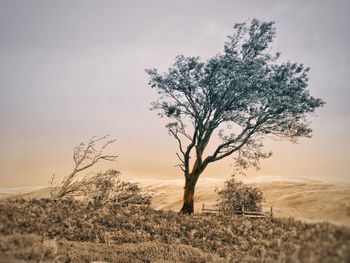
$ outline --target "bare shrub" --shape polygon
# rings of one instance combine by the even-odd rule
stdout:
[[[101,160],[113,161],[118,157],[115,155],[110,155],[104,154],[104,150],[111,144],[115,142],[115,140],[106,141],[108,135],[100,138],[92,137],[87,144],[81,142],[73,151],[73,157],[75,165],[70,175],[64,179],[56,194],[51,195],[57,198],[70,197],[83,199],[95,208],[100,208],[109,205],[127,205],[131,204],[146,205],[150,205],[151,201],[151,196],[143,192],[137,183],[133,183],[121,180],[119,176],[120,172],[112,169],[105,172],[94,173],[90,173],[84,176],[80,176],[81,172],[86,170]],[[55,178],[54,174],[50,183],[51,185],[51,192],[53,192],[53,183]],[[97,147],[99,143],[100,148]]]
[[[261,191],[258,188],[245,185],[245,184],[239,181],[235,180],[234,175],[230,180],[226,181],[224,189],[218,192],[219,196],[219,201],[218,199],[217,205],[222,212],[227,213],[237,211],[241,211],[243,206],[245,210],[252,211],[261,211],[262,207],[263,195]]]
[[[91,204],[96,208],[101,207],[108,205],[121,205],[125,206],[130,204],[145,205],[150,205],[151,201],[151,196],[146,193],[144,193],[138,184],[122,180],[119,176],[120,172],[113,170],[109,170],[103,173],[101,172],[94,175],[85,180],[83,185],[80,188],[80,190],[87,201]]]
[[[84,141],[74,148],[73,153],[73,157],[75,165],[72,171],[69,176],[64,179],[56,195],[55,194],[56,198],[60,198],[69,194],[71,195],[76,192],[81,190],[90,179],[86,175],[82,180],[78,181],[77,179],[81,172],[91,167],[101,160],[110,161],[114,161],[117,157],[116,155],[112,155],[104,154],[104,151],[108,146],[116,141],[115,139],[104,142],[107,139],[108,135],[99,138],[93,136],[86,145]],[[103,145],[99,148],[97,148],[100,143]]]

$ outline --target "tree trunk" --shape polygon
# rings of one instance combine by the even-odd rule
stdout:
[[[73,177],[75,174],[76,173],[72,173],[65,181],[58,191],[55,196],[57,198],[62,198],[66,193],[67,189],[71,182]]]
[[[194,180],[186,179],[186,181],[184,189],[183,201],[183,205],[180,211],[181,213],[186,214],[192,214],[194,211],[194,197],[195,187],[197,180]]]

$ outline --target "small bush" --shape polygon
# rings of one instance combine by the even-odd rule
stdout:
[[[225,182],[225,186],[224,189],[218,192],[219,198],[217,205],[219,209],[226,213],[230,213],[234,211],[241,211],[243,205],[245,210],[250,211],[261,211],[262,207],[263,195],[261,191],[257,188],[248,186],[243,183],[239,181],[236,181],[234,177],[229,180]]]
[[[119,178],[120,173],[115,170],[109,170],[103,173],[99,173],[85,181],[83,186],[81,187],[85,200],[96,208],[100,208],[109,205],[117,205],[125,206],[131,204],[144,205],[149,206],[151,203],[151,196],[147,194],[142,192],[142,190],[138,184],[124,181]]]

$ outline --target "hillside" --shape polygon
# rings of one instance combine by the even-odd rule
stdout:
[[[196,214],[190,216],[164,210],[158,211],[148,206],[118,205],[113,203],[100,207],[94,204],[68,198],[66,199],[19,199],[0,202],[0,262],[82,262],[90,263],[95,261],[112,262],[247,262],[347,262],[350,257],[350,229],[326,223],[304,223],[298,220],[269,217],[260,219],[221,214]]]
[[[267,178],[264,182],[261,177],[254,178],[246,178],[246,183],[251,184],[261,189],[265,197],[264,210],[268,210],[273,206],[274,215],[278,217],[292,217],[309,222],[318,222],[325,221],[340,225],[345,225],[350,227],[350,184],[342,184],[328,183],[320,181],[300,179],[282,179],[277,177]],[[182,187],[183,180],[142,180],[141,185],[150,192],[154,194],[153,203],[153,208],[177,211],[181,208]],[[203,202],[207,206],[213,206],[218,198],[216,191],[223,186],[224,180],[208,178],[203,178],[198,181],[195,197],[195,212],[201,212],[201,205]]]
[[[319,222],[326,221],[338,225],[344,225],[350,227],[350,184],[340,184],[304,179],[287,179],[279,177],[258,177],[248,178],[242,179],[245,183],[253,185],[261,189],[265,196],[264,210],[269,210],[272,205],[275,217],[292,217],[309,222]],[[145,190],[153,194],[153,199],[152,206],[158,210],[162,209],[176,211],[180,211],[183,187],[183,179],[169,180],[165,180],[143,179],[138,181]],[[207,206],[213,206],[218,198],[216,191],[222,187],[224,183],[224,179],[208,178],[201,178],[198,182],[195,197],[195,212],[200,214],[202,202]],[[50,196],[48,188],[18,188],[17,190],[13,188],[6,191],[0,188],[0,198],[13,197],[19,196],[26,197],[34,197],[38,198]]]

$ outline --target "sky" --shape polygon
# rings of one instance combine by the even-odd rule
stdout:
[[[281,60],[303,63],[311,68],[309,86],[312,95],[326,100],[326,105],[310,118],[313,135],[312,139],[301,139],[298,144],[280,141],[266,141],[265,148],[275,153],[270,159],[261,161],[261,171],[247,170],[247,176],[274,176],[316,178],[332,181],[350,182],[348,149],[350,145],[350,92],[348,78],[350,74],[350,58],[349,54],[350,30],[349,1],[272,1],[183,1],[150,0],[146,1],[75,1],[34,1],[0,0],[0,187],[47,185],[54,173],[59,179],[69,174],[73,167],[72,151],[75,146],[93,136],[109,135],[117,140],[108,150],[119,157],[115,163],[101,164],[91,171],[113,168],[121,171],[123,177],[133,179],[150,178],[165,179],[182,178],[181,171],[175,167],[177,144],[168,134],[165,128],[166,120],[158,117],[156,113],[149,110],[151,102],[157,97],[154,91],[147,85],[148,77],[144,70],[148,68],[157,68],[162,72],[172,64],[176,55],[199,56],[205,59],[222,52],[226,37],[232,33],[233,24],[256,18],[263,21],[275,21],[277,33],[272,50],[282,52]],[[233,172],[232,158],[228,158],[209,167],[203,177],[229,178]]]

